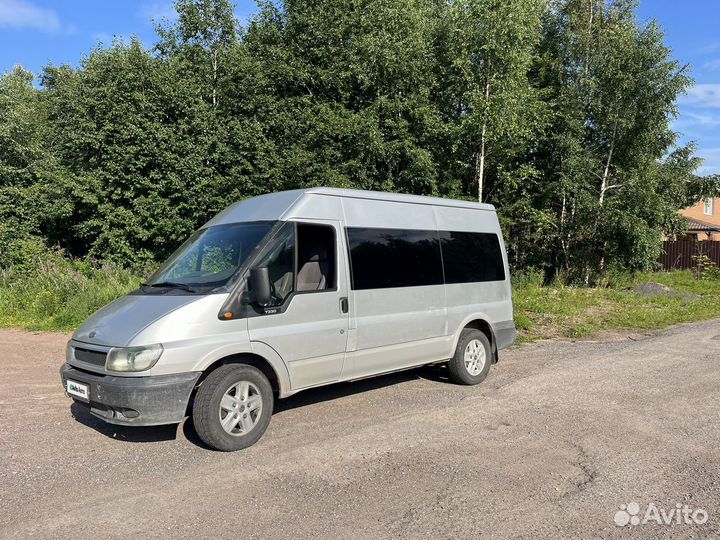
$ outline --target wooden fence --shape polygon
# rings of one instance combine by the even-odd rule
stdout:
[[[711,259],[714,263],[720,266],[720,241],[699,241],[687,238],[663,242],[663,253],[660,258],[663,270],[687,269],[695,266],[693,256],[705,255]]]

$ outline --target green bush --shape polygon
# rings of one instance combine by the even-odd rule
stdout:
[[[102,306],[138,287],[141,278],[127,270],[108,264],[100,265],[92,261],[72,260],[64,257],[62,251],[53,251],[34,239],[25,239],[16,243],[10,251],[3,252],[3,267],[0,271],[0,326],[19,326],[34,330],[71,330]]]

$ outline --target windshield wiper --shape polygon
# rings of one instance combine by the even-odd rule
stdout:
[[[149,284],[145,283],[141,284],[142,287],[161,288],[174,288],[184,290],[192,293],[196,293],[197,291],[186,284],[177,282],[164,281],[159,283]]]

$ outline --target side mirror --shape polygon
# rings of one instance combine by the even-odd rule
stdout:
[[[262,306],[270,304],[272,299],[270,280],[267,266],[259,268],[251,268],[249,279],[250,297],[252,301]]]

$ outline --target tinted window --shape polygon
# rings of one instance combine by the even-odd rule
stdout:
[[[322,291],[335,288],[336,261],[335,252],[335,235],[334,230],[331,226],[297,223],[298,264],[297,287],[298,292]]]
[[[503,260],[499,240],[496,234],[486,233],[454,232],[442,231],[440,234],[445,275],[445,280],[447,284],[492,281],[500,281],[505,279]]]
[[[433,285],[443,284],[442,265],[437,231],[385,229],[347,228],[351,264],[352,288],[356,290]]]

